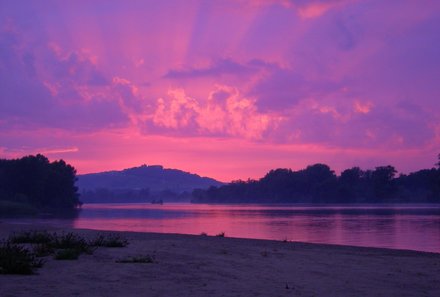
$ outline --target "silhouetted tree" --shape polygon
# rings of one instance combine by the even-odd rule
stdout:
[[[358,167],[352,167],[354,168],[344,170],[341,174],[338,180],[339,184],[339,197],[338,202],[347,203],[351,203],[355,202],[360,198],[358,194],[361,186],[363,175],[363,171]]]
[[[402,174],[396,178],[396,169],[390,165],[377,167],[373,170],[362,170],[358,167],[344,170],[338,178],[326,164],[314,164],[302,170],[296,171],[284,168],[271,170],[260,180],[237,181],[218,187],[212,187],[206,190],[199,189],[192,192],[193,202],[216,203],[242,203],[246,202],[261,203],[363,203],[396,202],[435,202],[440,203],[440,154],[439,157],[438,168],[420,170],[406,175]]]
[[[80,205],[79,196],[75,187],[76,177],[76,170],[62,160],[51,162],[44,156],[39,154],[35,156],[26,156],[20,159],[7,160],[5,159],[0,159],[0,200],[29,205],[37,209],[63,209],[68,210],[76,208]]]

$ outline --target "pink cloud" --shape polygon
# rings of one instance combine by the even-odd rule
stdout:
[[[429,166],[439,147],[439,110],[440,44],[438,37],[440,5],[433,0],[423,6],[411,1],[199,1],[144,1],[136,2],[112,1],[108,3],[75,1],[58,5],[45,0],[3,3],[0,13],[0,116],[1,156],[10,156],[14,152],[31,153],[41,149],[55,157],[68,157],[83,172],[134,166],[149,161],[225,179],[255,177],[276,166],[298,168],[314,162],[328,162],[338,168],[354,165],[369,166],[395,162],[404,170]],[[196,165],[190,162],[191,157],[198,160]]]
[[[373,108],[373,104],[369,102],[363,103],[359,101],[355,101],[354,104],[354,108],[355,112],[366,114],[368,114],[371,110]]]
[[[270,126],[275,124],[277,119],[268,114],[259,113],[255,105],[255,100],[243,97],[238,90],[232,87],[221,85],[217,85],[215,90],[211,92],[207,100],[198,100],[187,95],[183,89],[170,90],[167,97],[157,99],[157,107],[153,117],[153,124],[164,127],[175,129],[193,127],[192,134],[206,134],[239,136],[252,139],[260,139]]]
[[[298,8],[298,13],[300,17],[306,19],[319,17],[326,13],[328,10],[334,7],[334,4],[330,3],[311,3],[313,4],[306,5],[302,7]]]

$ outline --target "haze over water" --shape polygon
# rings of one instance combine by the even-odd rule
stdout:
[[[211,236],[223,232],[228,237],[234,237],[283,240],[360,246],[440,252],[440,205],[370,206],[324,206],[234,205],[174,204],[159,205],[147,204],[89,204],[84,206],[80,216],[73,223],[73,227],[103,230],[153,232],[166,233],[199,234],[204,232]]]

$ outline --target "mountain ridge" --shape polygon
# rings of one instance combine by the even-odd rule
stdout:
[[[211,186],[219,186],[225,184],[212,178],[207,177],[203,177],[197,174],[171,168],[165,168],[161,165],[148,165],[144,164],[139,166],[130,168],[78,175],[77,185],[81,194],[81,200],[84,202],[104,202],[108,199],[104,196],[112,196],[111,202],[119,201],[124,202],[130,200],[129,196],[137,196],[136,200],[151,200],[152,197],[161,198],[167,196],[169,200],[180,195],[185,192],[189,193],[196,189],[205,189]],[[165,191],[168,194],[164,195]]]

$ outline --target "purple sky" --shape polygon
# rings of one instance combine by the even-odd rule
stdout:
[[[440,149],[440,0],[377,0],[291,1],[287,0],[155,1],[88,1],[0,0],[0,157],[8,158],[41,152],[51,159],[63,158],[83,173],[125,168],[142,164],[158,164],[210,176],[225,181],[261,177],[267,170],[279,167],[298,169],[317,162],[326,163],[337,171],[356,165],[366,168],[391,164],[403,173],[433,166]]]

